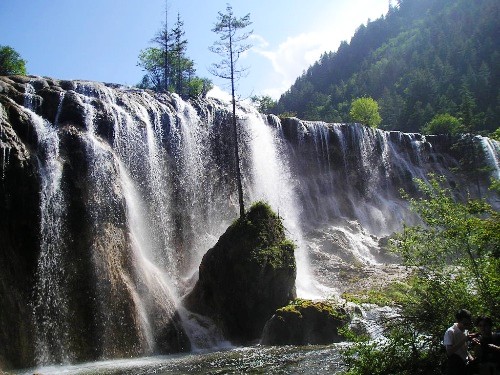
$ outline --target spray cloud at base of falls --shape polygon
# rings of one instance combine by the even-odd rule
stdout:
[[[183,309],[180,302],[197,280],[197,270],[204,255],[238,216],[238,207],[229,104],[215,99],[184,101],[176,95],[153,93],[88,82],[51,81],[36,79],[18,86],[23,87],[22,98],[0,100],[2,189],[12,180],[13,172],[25,174],[23,166],[32,163],[38,185],[39,238],[34,291],[31,302],[38,363],[75,362],[88,359],[111,358],[217,347],[223,340],[212,323]],[[264,116],[243,104],[238,108],[239,145],[246,207],[258,200],[265,200],[283,220],[288,235],[296,243],[297,289],[301,297],[322,297],[343,289],[341,274],[361,271],[364,266],[378,268],[394,259],[381,251],[384,237],[416,220],[400,196],[399,189],[415,193],[414,177],[426,179],[429,172],[447,176],[456,187],[468,181],[452,171],[460,166],[445,137],[430,137],[371,129],[360,125],[330,124]],[[484,151],[484,159],[492,168],[491,176],[498,176],[498,142],[485,138],[474,138]],[[481,192],[485,192],[490,176],[483,176]],[[457,196],[467,197],[467,191],[456,189]]]

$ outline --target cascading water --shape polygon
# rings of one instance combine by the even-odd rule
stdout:
[[[249,193],[250,201],[257,201],[262,200],[269,203],[272,208],[282,217],[287,231],[287,235],[296,242],[297,275],[296,282],[298,295],[304,298],[318,298],[326,291],[317,286],[309,268],[309,261],[300,223],[300,214],[296,192],[296,187],[292,177],[285,147],[279,139],[279,129],[273,128],[263,121],[262,115],[255,110],[247,109],[247,114],[240,111],[239,117],[244,119],[241,124],[241,129],[246,133],[245,138],[249,139],[250,149],[250,162],[251,168],[249,172],[251,182],[247,187]]]
[[[40,236],[34,290],[32,302],[36,363],[41,364],[136,356],[221,346],[224,339],[211,322],[184,309],[179,303],[194,284],[202,257],[238,215],[238,207],[231,133],[229,104],[213,98],[185,102],[175,95],[157,94],[87,82],[39,81],[23,84],[23,100],[5,99],[0,106],[2,161],[2,190],[8,176],[25,172],[22,166],[31,162],[25,155],[33,155],[33,164],[40,183]],[[329,124],[263,116],[243,104],[237,110],[245,203],[247,207],[256,200],[265,200],[282,217],[290,238],[297,243],[297,290],[301,297],[323,297],[342,290],[342,275],[360,274],[365,266],[376,271],[391,259],[381,252],[381,239],[414,219],[398,192],[401,188],[414,193],[413,177],[424,178],[430,172],[447,175],[456,185],[468,182],[453,171],[459,164],[439,139],[366,128],[360,125]],[[485,151],[485,158],[493,168],[492,176],[498,177],[498,143],[485,138],[476,138]],[[15,170],[9,163],[24,157]],[[25,143],[17,146],[15,135]]]
[[[5,135],[3,132],[3,127],[0,131],[0,146],[2,154],[1,180],[4,180],[6,177],[6,169],[9,162],[11,148],[5,143],[1,140],[7,137]],[[8,116],[2,106],[0,109],[0,118],[5,118]]]
[[[488,165],[491,170],[491,177],[497,180],[500,180],[500,146],[499,142],[493,140],[487,137],[477,136],[482,147],[486,157],[486,161]]]
[[[40,254],[38,259],[33,312],[36,323],[36,340],[35,347],[37,360],[44,364],[55,362],[68,362],[72,360],[71,353],[67,350],[69,341],[68,332],[68,309],[65,282],[66,275],[63,265],[65,238],[64,228],[65,214],[65,200],[61,189],[62,167],[59,154],[59,138],[55,127],[35,113],[37,100],[32,84],[26,84],[25,106],[36,131],[38,150],[37,160],[38,160],[41,185],[40,190]]]

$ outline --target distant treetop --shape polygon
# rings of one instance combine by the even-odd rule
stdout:
[[[345,122],[349,120],[350,103],[357,97],[370,97],[377,101],[383,122],[382,129],[418,132],[437,115],[446,113],[460,120],[464,131],[487,134],[493,132],[500,122],[500,75],[498,69],[500,62],[499,24],[500,4],[499,0],[398,0],[389,10],[387,15],[359,27],[349,43],[343,41],[336,52],[325,52],[317,62],[307,69],[279,100],[273,113],[294,112],[300,118],[307,120],[321,120],[329,122]]]
[[[12,47],[8,46],[0,46],[0,75],[27,75],[26,66],[26,61],[22,59],[18,52],[15,51]]]

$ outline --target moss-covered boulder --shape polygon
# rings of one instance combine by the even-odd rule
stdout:
[[[259,339],[266,321],[271,317],[278,307],[286,305],[291,299],[295,298],[295,287],[296,267],[294,255],[294,244],[286,239],[284,227],[280,218],[265,204],[260,202],[253,205],[245,215],[234,222],[220,238],[216,245],[205,254],[199,268],[199,279],[194,288],[184,299],[185,306],[192,311],[210,317],[219,327],[228,339],[237,344],[248,343]]]
[[[262,337],[261,344],[266,345],[306,345],[311,344],[324,345],[344,340],[338,329],[347,324],[350,319],[348,313],[344,308],[332,305],[326,302],[317,302],[309,300],[297,299],[286,306],[278,309],[265,326]]]

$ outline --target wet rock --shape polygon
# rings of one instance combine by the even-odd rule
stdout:
[[[339,333],[339,329],[348,323],[350,319],[349,316],[344,308],[332,305],[326,302],[316,302],[308,300],[296,299],[288,305],[277,310],[270,320],[266,323],[261,341],[262,345],[324,345],[345,340],[345,338]]]
[[[39,181],[36,165],[36,159],[29,148],[23,141],[19,133],[28,134],[25,119],[18,110],[16,103],[0,97],[0,302],[0,369],[25,366],[33,364],[34,332],[30,302],[38,255],[37,248],[39,232],[39,196],[38,191]],[[16,119],[19,125],[17,133],[10,119]]]
[[[286,239],[284,228],[279,217],[271,211],[269,207],[262,203],[257,203],[241,218],[236,221],[220,238],[217,244],[204,255],[199,270],[199,279],[191,293],[184,300],[186,307],[192,311],[210,317],[220,327],[227,338],[236,343],[247,343],[260,338],[265,323],[279,306],[283,306],[295,297],[295,286],[296,266],[294,256],[294,245]]]

